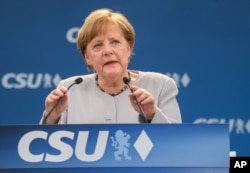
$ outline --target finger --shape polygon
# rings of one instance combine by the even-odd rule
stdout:
[[[140,88],[134,85],[131,85],[130,88],[133,92],[139,89]]]
[[[138,109],[137,104],[135,98],[131,93],[129,96],[129,98],[131,103],[133,107],[137,110]]]
[[[149,104],[153,103],[153,99],[150,97],[144,97],[146,98],[141,98],[143,99],[139,102],[143,105]]]
[[[46,105],[49,104],[53,103],[61,97],[63,97],[67,91],[67,88],[63,87],[59,87],[61,88],[58,88],[52,91],[51,92],[47,97],[46,100]]]
[[[58,88],[53,91],[52,90],[52,94],[56,95],[60,97],[61,97],[67,92],[67,88],[66,88],[62,86],[63,87]]]
[[[64,86],[61,86],[59,89],[65,94],[66,93],[68,89]]]
[[[149,94],[146,90],[142,89],[138,89],[134,92],[133,93],[133,94],[137,99],[140,103],[141,102],[146,99],[149,95]]]
[[[139,102],[140,102],[140,104],[144,105],[148,104],[152,104],[154,103],[154,99],[151,93],[146,90],[142,89],[138,89],[134,94]]]

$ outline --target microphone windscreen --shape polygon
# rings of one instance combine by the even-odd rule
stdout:
[[[80,77],[76,79],[75,82],[76,84],[80,84],[82,82],[82,78]]]
[[[125,84],[129,84],[130,80],[128,77],[123,77],[123,81]]]

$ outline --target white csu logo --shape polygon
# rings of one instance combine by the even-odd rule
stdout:
[[[22,136],[18,144],[18,153],[20,157],[24,160],[28,162],[42,162],[43,160],[49,162],[61,162],[66,161],[71,158],[73,154],[81,161],[89,162],[99,160],[103,156],[105,151],[109,133],[109,131],[99,131],[99,132],[94,153],[92,154],[87,154],[84,149],[86,149],[88,139],[89,131],[79,131],[76,141],[75,152],[72,146],[62,141],[62,138],[68,138],[72,140],[74,139],[75,133],[70,131],[60,130],[62,131],[57,131],[49,135],[48,132],[42,131],[33,131],[29,132]],[[43,152],[39,154],[34,154],[30,151],[31,143],[38,139],[42,139],[48,142],[49,146],[57,150],[59,150],[59,154],[52,154]]]
[[[68,42],[72,43],[76,43],[77,38],[77,34],[80,28],[76,27],[73,27],[69,29],[66,34],[66,38]]]
[[[63,138],[67,138],[74,141],[75,136],[75,132],[67,131],[66,130],[56,131],[49,135],[48,132],[39,130],[29,132],[23,135],[18,144],[18,153],[21,158],[25,161],[30,162],[40,162],[44,161],[49,162],[61,162],[69,160],[74,154],[77,159],[84,162],[93,162],[101,159],[105,153],[108,141],[109,131],[99,131],[95,147],[94,152],[91,154],[86,153],[86,148],[88,140],[89,131],[79,131],[76,139],[76,143],[74,147],[62,140]],[[121,130],[116,130],[115,135],[110,137],[111,141],[112,141],[111,146],[115,148],[114,156],[114,160],[121,161],[123,156],[126,160],[132,160],[132,157],[128,155],[129,150],[130,142],[129,144],[130,135],[125,132]],[[140,134],[137,138],[133,146],[143,161],[145,160],[153,147],[153,144],[149,137],[143,129]],[[48,142],[48,146],[59,151],[59,154],[52,154],[48,152],[43,152],[34,154],[30,149],[35,140],[41,140],[41,139]]]
[[[36,73],[38,74],[30,73],[6,73],[2,78],[1,83],[2,81],[2,86],[7,89],[21,89],[26,88],[35,89],[41,87],[41,86],[45,88],[52,88],[56,86],[61,79],[60,75],[58,74],[52,75],[48,73]]]

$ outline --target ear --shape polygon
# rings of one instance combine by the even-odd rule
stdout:
[[[90,65],[91,67],[91,61],[88,55],[85,53],[84,56],[85,61],[89,67]]]
[[[130,45],[128,45],[128,51],[130,55],[132,55],[132,51]]]
[[[132,55],[131,49],[129,45],[128,48],[128,53],[129,57],[128,58],[128,62],[130,62]]]

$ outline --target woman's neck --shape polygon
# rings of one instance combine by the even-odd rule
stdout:
[[[124,91],[127,87],[127,86],[123,81],[123,77],[119,78],[119,80],[108,82],[110,81],[106,81],[100,80],[98,75],[96,73],[96,77],[95,78],[97,86],[104,92],[105,92],[113,96],[117,95]],[[125,76],[128,77],[130,80],[131,76],[130,78],[130,72],[127,72],[129,73]]]

